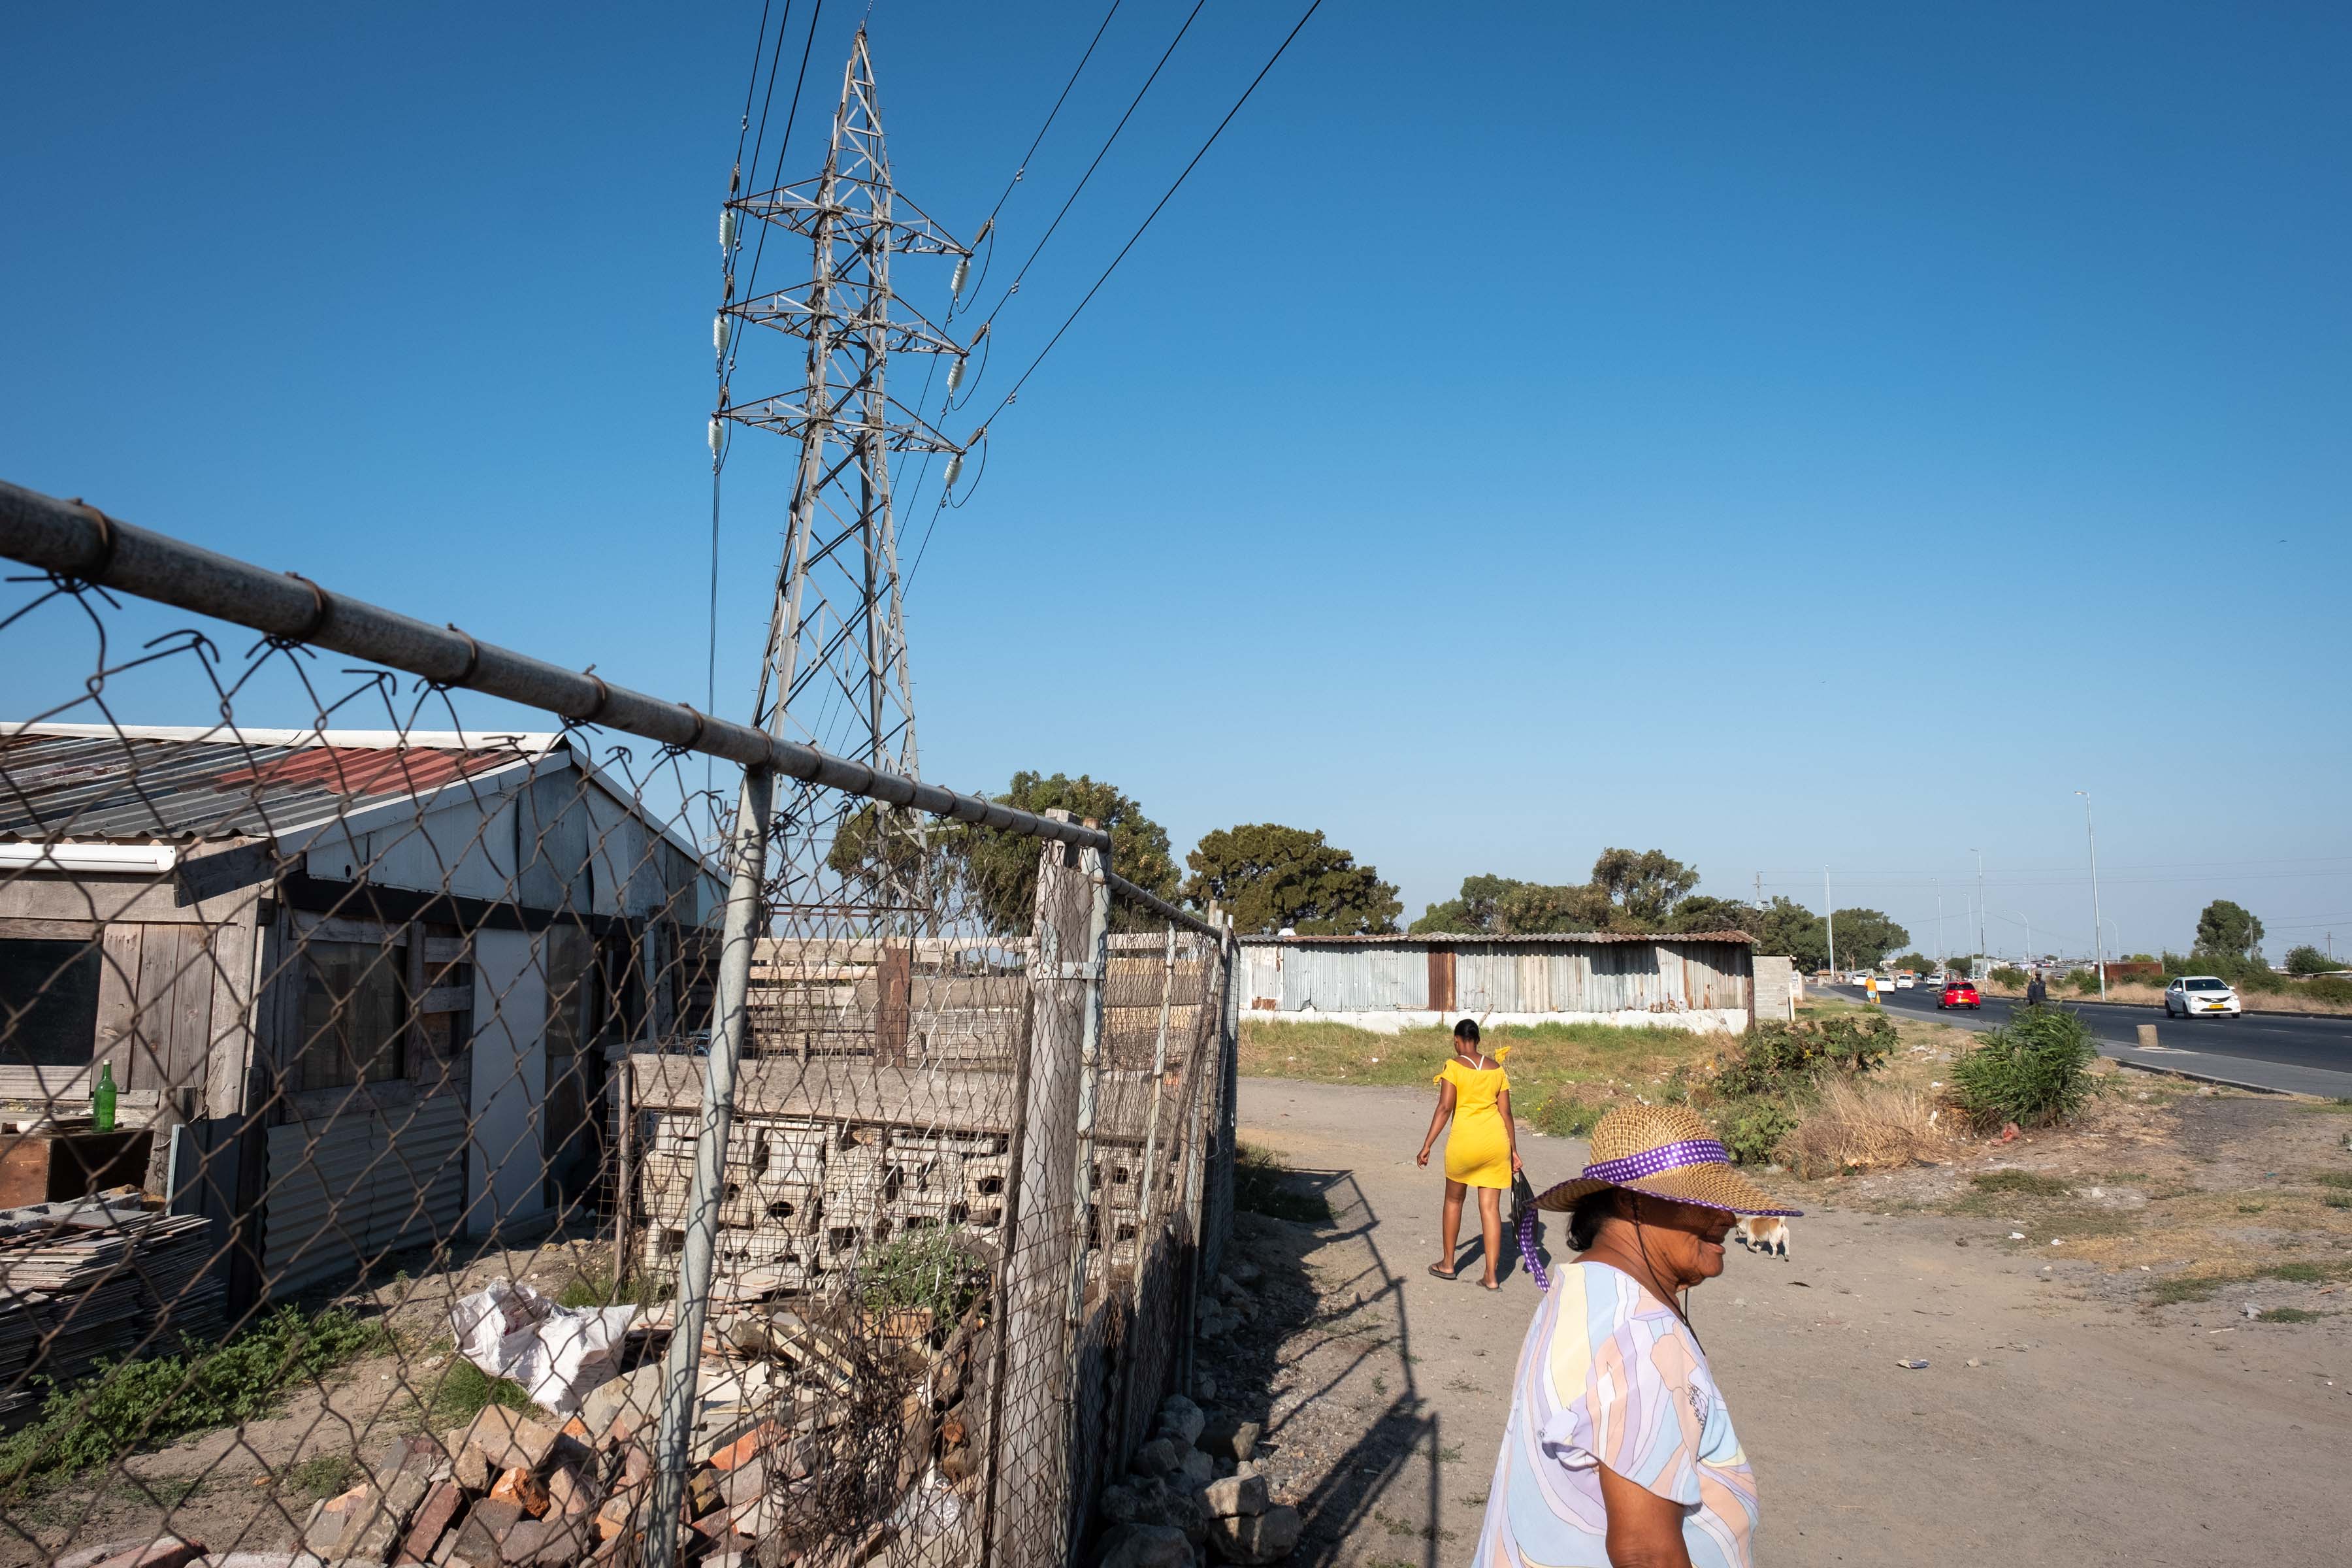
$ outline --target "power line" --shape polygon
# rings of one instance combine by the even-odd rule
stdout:
[[[1034,156],[1118,9],[1122,0],[1113,0],[1112,4],[1041,126],[982,226],[981,232],[985,233],[998,216],[1013,191],[1024,177],[1029,162]]]
[[[1073,310],[982,425],[982,433],[1014,399],[1021,389],[1040,366],[1213,145],[1318,9],[1322,0],[1310,0],[1308,6],[1231,108]],[[927,528],[922,549],[926,549],[939,515],[935,511],[930,529]],[[919,566],[922,551],[919,550],[917,563]],[[908,579],[910,584],[914,573],[910,569]]]
[[[997,315],[1018,291],[1022,281],[1131,118],[1207,2],[1197,0],[1195,5],[1101,146],[1007,289],[983,321],[983,329],[993,322]]]

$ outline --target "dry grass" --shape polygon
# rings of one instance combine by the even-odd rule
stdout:
[[[1946,1156],[1956,1140],[1943,1124],[1949,1117],[1935,1092],[1916,1081],[1836,1079],[1825,1084],[1816,1103],[1803,1112],[1798,1126],[1779,1146],[1778,1158],[1802,1179],[1816,1179],[1848,1171],[1895,1169]]]
[[[1737,1044],[1735,1037],[1675,1029],[1580,1023],[1491,1028],[1483,1040],[1489,1052],[1506,1048],[1515,1111],[1524,1122],[1555,1094],[1601,1106],[1619,1098],[1656,1097],[1670,1074],[1678,1067],[1707,1062]],[[1323,1082],[1431,1088],[1433,1079],[1451,1053],[1449,1031],[1434,1027],[1384,1034],[1329,1022],[1273,1022],[1244,1017],[1239,1043],[1239,1069],[1244,1075]]]

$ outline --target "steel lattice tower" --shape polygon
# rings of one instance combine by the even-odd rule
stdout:
[[[802,391],[733,402],[722,386],[719,417],[797,439],[801,451],[759,691],[756,721],[780,737],[804,740],[894,772],[920,776],[893,509],[892,458],[907,453],[961,455],[962,448],[887,393],[887,372],[893,353],[963,354],[966,351],[892,290],[894,255],[969,258],[971,252],[894,189],[866,37],[862,27],[855,38],[822,172],[815,178],[729,200],[730,211],[810,239],[814,262],[806,282],[736,302],[731,271],[721,313],[743,328],[766,328],[807,342],[805,382]],[[823,847],[834,837],[808,818],[805,801],[793,814]]]

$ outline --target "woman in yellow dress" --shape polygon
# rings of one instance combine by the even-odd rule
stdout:
[[[1475,1021],[1464,1018],[1454,1028],[1453,1057],[1433,1080],[1440,1085],[1438,1102],[1416,1164],[1426,1167],[1433,1143],[1452,1121],[1444,1161],[1446,1179],[1442,1225],[1444,1257],[1428,1270],[1438,1278],[1453,1279],[1464,1201],[1468,1188],[1479,1189],[1485,1288],[1499,1289],[1496,1273],[1504,1242],[1500,1197],[1520,1168],[1510,1107],[1508,1080],[1500,1062],[1510,1047],[1507,1046],[1488,1056],[1480,1047],[1480,1032]]]

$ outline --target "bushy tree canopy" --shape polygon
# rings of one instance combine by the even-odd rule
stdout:
[[[2315,974],[2331,973],[2347,965],[2333,958],[2316,945],[2304,944],[2291,949],[2286,956],[2286,966],[2289,973],[2296,974]]]
[[[1303,935],[1365,934],[1393,931],[1401,908],[1395,886],[1381,881],[1374,867],[1358,865],[1349,852],[1328,844],[1321,832],[1270,824],[1252,824],[1208,833],[1186,858],[1192,873],[1183,885],[1183,897],[1198,909],[1217,900],[1242,932],[1274,933],[1288,926]]]
[[[1887,954],[1910,942],[1908,931],[1878,910],[1856,908],[1836,910],[1833,921],[1836,959],[1840,964],[1868,969],[1881,963]]]
[[[1035,813],[1062,808],[1079,820],[1094,819],[1111,834],[1111,870],[1149,891],[1172,900],[1180,882],[1167,832],[1112,784],[1089,778],[1023,772],[1014,774],[1006,792],[993,797],[998,803]],[[1034,921],[1039,841],[1025,836],[982,828],[965,829],[964,846],[971,890],[994,930],[1008,934],[1028,931]],[[1114,925],[1127,923],[1122,906],[1113,903]]]
[[[1679,904],[1697,883],[1698,871],[1655,850],[1642,852],[1610,847],[1596,859],[1591,880],[1583,884],[1540,884],[1487,874],[1466,877],[1456,898],[1431,904],[1411,928],[1413,932],[1520,935],[1599,931],[1633,932],[1722,929],[1739,924],[1721,911],[1748,910],[1748,906],[1710,899],[1700,905],[1705,913],[1695,925],[1677,919]]]
[[[2198,920],[2194,950],[2196,953],[2236,957],[2258,957],[2264,932],[2261,921],[2248,910],[2231,900],[2219,900],[2210,902]]]
[[[1614,847],[1604,849],[1593,866],[1591,884],[1606,895],[1611,904],[1636,924],[1629,929],[1654,930],[1664,921],[1675,903],[1699,883],[1699,871],[1654,849],[1642,852]]]

